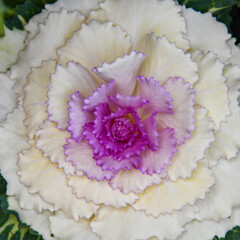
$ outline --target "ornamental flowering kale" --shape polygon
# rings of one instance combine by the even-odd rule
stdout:
[[[25,28],[28,32],[25,49],[19,54],[18,62],[5,74],[1,74],[1,86],[6,91],[8,101],[2,101],[0,137],[0,169],[7,182],[10,208],[18,211],[20,218],[48,239],[134,240],[139,239],[197,240],[210,239],[216,234],[221,236],[231,227],[239,224],[240,206],[239,183],[240,179],[239,138],[240,128],[238,98],[240,71],[239,65],[240,53],[223,24],[217,22],[210,13],[202,14],[180,6],[172,0],[106,0],[101,2],[97,0],[59,0],[55,4],[46,6],[42,13],[32,18]]]

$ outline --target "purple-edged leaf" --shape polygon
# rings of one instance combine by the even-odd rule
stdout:
[[[128,95],[132,95],[133,92],[135,88],[136,82],[136,78],[138,70],[141,64],[145,57],[145,54],[141,53],[137,53],[136,51],[131,51],[130,55],[126,55],[122,58],[118,58],[116,61],[109,64],[105,63],[100,67],[93,68],[93,71],[104,80],[109,81],[113,79],[117,80],[116,81],[117,92],[121,94]]]
[[[83,130],[83,126],[85,123],[86,122],[93,121],[93,115],[88,112],[84,112],[83,113],[82,108],[84,104],[83,99],[83,97],[78,91],[71,96],[71,101],[68,102],[69,108],[69,116],[70,120],[68,123],[69,125],[67,129],[72,134],[72,138],[76,139],[77,142],[82,140],[83,136],[82,134]]]
[[[140,166],[140,170],[144,173],[146,173],[150,175],[154,173],[156,173],[160,174],[163,169],[167,167],[170,163],[171,158],[173,157],[175,152],[177,151],[176,144],[176,139],[174,136],[174,129],[169,128],[165,128],[165,129],[160,130],[158,134],[159,146],[157,150],[156,151],[152,151],[148,148],[144,151],[141,152],[141,158],[142,162]]]
[[[151,115],[143,121],[144,129],[146,133],[148,140],[148,144],[149,148],[153,151],[157,150],[159,145],[158,138],[158,130],[157,126],[156,117],[157,113],[155,113]]]
[[[109,108],[108,104],[104,103],[99,105],[94,109],[96,109],[94,113],[95,117],[94,122],[94,128],[93,132],[97,138],[101,138],[101,137],[104,133],[104,136],[107,134],[103,132],[105,131],[104,118],[105,118],[111,114],[111,112]]]
[[[149,102],[147,99],[142,98],[139,96],[127,96],[119,94],[117,94],[116,97],[109,97],[109,100],[116,105],[122,108],[132,108],[136,109],[141,108],[141,107]]]
[[[101,167],[103,171],[114,171],[116,174],[120,169],[127,170],[125,169],[131,170],[132,167],[138,168],[139,165],[141,161],[139,156],[133,156],[129,158],[121,160],[121,161],[114,160],[112,156],[104,157],[95,156],[94,158],[96,159],[97,165]]]
[[[159,82],[158,82],[152,78],[151,77],[148,81],[147,77],[141,76],[137,77],[140,85],[140,96],[146,99],[150,102],[148,104],[144,105],[142,109],[141,108],[139,112],[141,116],[147,114],[156,112],[161,113],[166,113],[171,114],[172,112],[173,105],[171,103],[172,99],[169,97],[169,93],[165,91],[164,87],[160,86]]]
[[[94,154],[98,154],[100,156],[104,156],[109,155],[109,151],[100,143],[100,141],[93,132],[94,130],[94,123],[92,122],[90,123],[86,123],[84,126],[83,137],[84,135],[85,140],[88,140],[88,143],[91,145],[94,152]]]
[[[102,103],[108,103],[109,101],[108,97],[117,95],[116,94],[116,86],[115,81],[113,81],[106,85],[104,84],[94,92],[92,96],[91,96],[86,99],[84,99],[85,105],[83,106],[83,110],[88,111],[93,111],[96,106]]]
[[[194,90],[188,82],[184,83],[184,80],[180,77],[176,77],[174,78],[169,78],[164,85],[164,88],[169,92],[170,96],[173,100],[174,107],[173,110],[173,114],[157,114],[157,120],[158,124],[162,127],[169,127],[174,128],[175,132],[175,136],[177,139],[177,144],[182,144],[187,139],[191,136],[190,133],[194,128],[194,121],[195,123],[194,115],[195,109],[194,111],[194,106],[195,102],[194,99],[196,95]]]
[[[67,142],[68,142],[64,147],[65,149],[66,161],[72,162],[73,165],[77,167],[75,168],[78,170],[84,171],[82,172],[90,179],[95,179],[98,181],[106,179],[107,180],[111,179],[114,175],[112,172],[108,171],[102,171],[102,168],[96,165],[96,161],[93,157],[93,150],[91,146],[89,145],[87,141],[76,142],[74,139],[68,139]]]

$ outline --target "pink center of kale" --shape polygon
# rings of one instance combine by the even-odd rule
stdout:
[[[112,123],[111,131],[113,139],[120,141],[124,141],[128,140],[134,131],[134,129],[133,125],[130,121],[129,119],[123,118],[117,118],[116,120],[115,118],[113,125]]]
[[[89,146],[92,161],[95,161],[96,169],[81,167],[81,162],[83,158],[79,158],[79,162],[78,169],[83,171],[89,178],[94,178],[94,173],[96,179],[107,179],[118,172],[120,169],[124,170],[133,168],[138,169],[143,173],[151,175],[154,173],[159,173],[170,164],[170,160],[174,155],[177,150],[176,146],[175,129],[168,126],[165,120],[163,125],[158,119],[162,117],[168,118],[173,112],[172,100],[165,88],[152,78],[148,79],[143,76],[137,77],[140,90],[139,96],[128,96],[118,93],[116,83],[114,80],[108,84],[104,84],[94,92],[92,96],[84,99],[82,95],[78,92],[73,94],[69,103],[69,118],[70,118],[68,130],[72,134],[68,144],[64,146],[67,159],[76,165],[78,161],[75,148],[79,148],[79,153],[83,146]],[[181,86],[187,88],[187,91],[192,91],[186,83],[179,78],[167,80],[167,83]],[[192,107],[192,98],[189,101]],[[102,173],[99,172],[99,166],[102,170]]]

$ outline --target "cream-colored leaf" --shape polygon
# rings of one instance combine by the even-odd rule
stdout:
[[[9,68],[17,61],[19,52],[25,47],[25,46],[24,42],[27,36],[27,32],[18,30],[17,29],[11,30],[4,26],[5,36],[0,38],[0,72],[5,72]]]
[[[67,128],[69,119],[68,112],[68,103],[71,99],[71,95],[76,92],[79,91],[81,95],[85,98],[92,95],[95,90],[96,90],[98,86],[96,82],[92,77],[87,70],[78,63],[77,64],[73,62],[68,62],[66,67],[60,66],[62,65],[57,65],[56,72],[55,74],[51,75],[49,90],[47,95],[48,97],[48,105],[47,110],[49,114],[49,119],[52,121],[57,123],[57,128],[64,130]]]
[[[68,61],[74,61],[79,63],[90,71],[95,67],[101,66],[103,62],[110,63],[115,60],[119,57],[122,57],[130,52],[131,44],[130,37],[119,26],[115,26],[112,22],[106,22],[102,23],[94,21],[87,25],[82,23],[82,29],[74,33],[71,39],[67,40],[66,45],[58,50],[59,63],[65,66]]]
[[[184,227],[185,227],[186,231],[179,237],[175,240],[206,240],[213,239],[216,234],[219,238],[224,238],[227,231],[240,224],[240,209],[239,207],[235,207],[234,209],[233,207],[233,211],[232,215],[225,219],[216,222],[212,220],[205,220],[201,221],[195,220],[186,224]]]
[[[151,216],[147,216],[143,211],[136,211],[129,206],[119,209],[108,207],[103,207],[99,209],[98,213],[92,221],[90,225],[93,231],[103,239],[106,240],[126,240],[147,239],[151,237],[157,236],[158,240],[175,240],[184,230],[184,225],[193,219],[194,213],[197,209],[193,207],[189,206],[182,209],[182,211],[175,211],[170,215],[160,215],[157,219]],[[105,229],[107,225],[108,230]]]
[[[65,43],[66,39],[72,36],[73,32],[79,29],[84,18],[79,12],[68,12],[62,8],[61,12],[57,13],[54,12],[49,14],[44,25],[42,24],[39,25],[39,31],[37,35],[29,42],[27,48],[22,52],[21,52],[18,64],[12,67],[11,76],[12,79],[16,79],[15,91],[22,95],[23,87],[26,83],[26,77],[30,72],[32,67],[36,67],[40,66],[43,60],[47,60],[51,58],[57,58],[56,49],[63,45]],[[56,26],[58,27],[56,32]]]
[[[127,1],[129,0],[118,1],[106,0],[104,3],[100,4],[100,9],[97,11],[92,11],[89,16],[88,21],[94,20],[107,21],[112,21],[120,25],[123,29],[127,31],[132,38],[134,50],[138,49],[139,45],[144,38],[148,34],[153,33],[157,36],[161,37],[166,36],[170,42],[175,43],[179,47],[185,50],[189,48],[189,42],[182,36],[186,31],[185,26],[185,22],[180,13],[181,9],[174,1],[169,1],[159,0],[161,1],[151,0],[146,1],[144,0],[135,0]]]
[[[184,206],[188,204],[192,205],[199,199],[204,199],[206,192],[208,192],[210,187],[214,184],[214,179],[211,173],[211,169],[208,169],[206,161],[198,161],[198,166],[193,172],[192,177],[185,179],[178,179],[176,182],[170,181],[167,179],[158,185],[154,185],[147,188],[143,194],[138,194],[139,199],[133,204],[134,210],[140,210],[145,211],[147,215],[150,214],[155,217],[157,217],[161,214],[171,213],[174,210],[180,210]]]
[[[11,79],[10,81],[9,75],[8,73],[4,74],[1,74],[0,72],[0,121],[4,120],[9,112],[13,111],[13,109],[16,105],[17,101],[16,96],[12,88],[14,84],[14,83]]]
[[[209,51],[216,53],[219,58],[224,62],[230,57],[230,48],[228,44],[227,45],[227,40],[231,37],[228,33],[227,26],[220,22],[217,22],[215,18],[213,18],[211,12],[205,13],[195,12],[192,8],[186,8],[184,5],[182,8],[182,15],[186,21],[186,25],[187,31],[185,35],[187,39],[188,39],[190,43],[190,47],[192,51],[197,50],[202,50],[205,54]]]
[[[123,194],[119,189],[113,190],[109,185],[107,181],[102,181],[98,182],[95,180],[90,180],[85,176],[80,177],[75,175],[69,177],[68,184],[73,189],[73,193],[75,193],[78,198],[83,198],[96,204],[103,204],[106,206],[113,206],[116,208],[124,207],[128,204],[133,204],[138,198],[136,194],[132,193],[127,194]]]
[[[82,218],[77,221],[72,220],[67,218],[62,211],[57,211],[55,215],[50,217],[49,219],[50,223],[50,228],[55,237],[62,240],[100,240],[100,238],[94,234],[91,230],[90,225],[90,220],[89,220]]]
[[[226,82],[226,77],[224,77],[223,72],[224,64],[220,62],[214,54],[210,52],[205,54],[199,51],[195,51],[192,55],[194,61],[198,62],[199,72],[199,80],[194,86],[196,91],[196,95],[195,99],[196,103],[204,107],[209,111],[208,116],[211,117],[215,124],[214,129],[219,131],[221,122],[226,120],[226,116],[230,114],[229,101],[227,96],[228,92],[228,88]]]
[[[171,159],[172,163],[168,168],[168,173],[171,180],[175,181],[179,178],[183,178],[190,177],[192,173],[193,169],[197,168],[197,162],[204,158],[206,149],[209,148],[210,144],[215,138],[213,134],[213,124],[210,119],[210,118],[206,116],[207,112],[204,108],[196,107],[195,112],[194,119],[196,119],[195,125],[195,129],[191,133],[191,137],[182,145],[178,147],[178,152],[176,152],[174,157]]]
[[[230,46],[231,50],[231,57],[232,58],[228,59],[229,63],[236,64],[239,66],[240,66],[240,50],[239,46],[236,46],[235,43],[236,39],[232,38],[228,40],[228,45]]]
[[[59,11],[63,8],[67,10],[68,11],[73,11],[77,10],[81,12],[85,16],[89,14],[90,11],[95,9],[99,7],[100,0],[90,0],[92,1],[86,0],[77,1],[75,0],[59,0],[53,4],[49,4],[45,5],[45,8],[49,11]]]
[[[198,80],[197,70],[197,64],[191,60],[190,54],[185,54],[182,49],[177,48],[175,44],[171,44],[165,36],[161,38],[156,37],[152,34],[148,34],[144,39],[141,45],[137,50],[146,54],[146,57],[143,62],[139,71],[139,75],[143,75],[148,78],[152,77],[156,80],[160,82],[161,86],[169,77],[182,77],[185,81],[190,83],[191,85]]]
[[[28,84],[24,89],[25,93],[23,101],[23,105],[26,116],[25,121],[24,121],[27,127],[27,133],[30,139],[32,139],[40,125],[43,123],[44,119],[47,119],[46,106],[48,86],[50,82],[50,74],[55,73],[55,65],[56,65],[55,61],[50,60],[48,61],[44,61],[40,67],[33,68],[31,73],[28,77]]]
[[[131,169],[130,171],[126,169],[125,171],[121,170],[110,180],[110,184],[114,190],[115,189],[117,188],[119,189],[125,194],[129,193],[131,191],[135,193],[142,192],[144,191],[146,187],[151,186],[154,184],[158,184],[163,181],[163,178],[166,177],[167,173],[161,170],[161,174],[152,174],[151,176],[147,174],[143,174],[140,170],[135,169]]]
[[[57,128],[55,123],[49,122],[51,121],[46,120],[37,132],[36,135],[38,138],[36,141],[36,147],[43,152],[43,156],[45,157],[49,157],[49,158],[52,163],[56,163],[58,164],[58,168],[63,168],[65,173],[73,175],[74,171],[75,173],[75,168],[70,162],[66,162],[66,156],[64,153],[64,146],[67,142],[66,143],[66,139],[70,137],[72,135],[67,131],[62,131]]]
[[[66,175],[62,169],[58,169],[56,164],[52,164],[47,158],[43,157],[41,152],[32,145],[30,149],[23,152],[20,156],[18,164],[20,169],[19,173],[21,181],[27,186],[29,187],[29,192],[34,193],[38,192],[44,200],[48,202],[53,204],[55,210],[62,209],[68,218],[72,218],[77,221],[80,217],[90,218],[92,214],[95,214],[98,207],[92,203],[88,203],[83,199],[77,199],[75,195],[72,193],[72,189],[69,187],[67,185]]]
[[[20,107],[14,110],[14,112],[9,114],[5,122],[0,125],[0,163],[1,173],[8,183],[7,186],[7,195],[11,196],[15,194],[15,197],[18,201],[21,208],[35,210],[40,213],[44,209],[48,209],[51,211],[53,210],[53,206],[51,204],[47,203],[37,194],[28,194],[28,188],[20,182],[19,176],[17,175],[18,169],[17,160],[18,162],[18,154],[24,149],[30,148],[27,142],[26,129],[23,125],[24,113]]]
[[[238,90],[240,86],[240,67],[228,65],[224,67],[224,76],[227,77],[227,82],[229,90],[228,93],[228,97],[230,101],[230,105],[231,115],[227,117],[227,121],[222,123],[220,131],[216,132],[215,137],[216,135],[216,140],[212,143],[210,149],[207,150],[206,155],[209,161],[210,165],[215,165],[218,159],[223,158],[229,159],[235,157],[240,147],[240,114],[238,98],[239,98],[239,92]]]
[[[41,13],[34,15],[24,27],[28,32],[27,38],[25,42],[26,45],[28,45],[29,41],[33,39],[39,32],[39,25],[44,23],[48,16],[50,12],[44,9],[43,9]]]
[[[199,207],[200,211],[196,214],[196,218],[200,220],[207,219],[211,219],[217,221],[222,218],[226,218],[231,215],[232,211],[232,207],[239,205],[240,199],[240,194],[239,196],[240,188],[239,184],[240,180],[240,173],[239,175],[240,167],[240,154],[234,159],[228,160],[220,160],[217,165],[212,168],[213,173],[215,181],[215,185],[211,189],[210,193],[206,194],[206,199],[203,201],[199,201],[195,204]]]

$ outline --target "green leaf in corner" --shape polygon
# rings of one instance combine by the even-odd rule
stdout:
[[[218,11],[222,9],[231,7],[238,4],[238,0],[203,0],[179,0],[178,2],[182,5],[186,5],[186,7],[191,7],[197,11],[206,12],[210,11],[211,13]]]
[[[6,192],[7,183],[0,173],[0,240],[43,240],[42,236],[38,234],[39,233],[33,230],[28,226],[24,223],[21,222],[19,218],[18,213],[14,211],[8,209],[8,204]]]
[[[227,233],[225,237],[225,240],[239,240],[240,238],[240,227],[238,226],[236,227],[234,227],[233,230],[232,230],[228,232]]]

